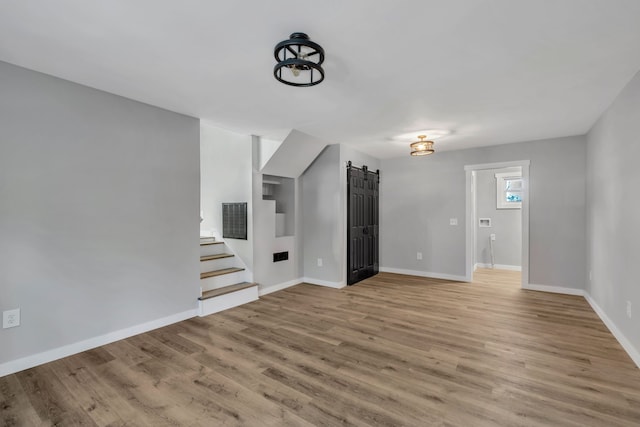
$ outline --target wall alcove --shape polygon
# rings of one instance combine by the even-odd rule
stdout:
[[[262,184],[262,200],[273,200],[275,203],[275,237],[295,236],[295,179],[271,175],[263,175]]]

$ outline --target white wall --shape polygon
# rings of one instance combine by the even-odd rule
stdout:
[[[495,234],[496,239],[493,243],[496,268],[503,268],[510,267],[517,268],[521,266],[522,233],[522,209],[497,209],[496,196],[496,173],[513,172],[519,172],[521,168],[502,168],[476,171],[476,216],[475,223],[477,246],[476,244],[475,263],[484,264],[491,264],[490,235]],[[478,218],[491,218],[491,227],[479,227]]]
[[[309,165],[319,154],[327,144],[325,141],[300,131],[292,129],[282,143],[281,142],[273,152],[274,142],[260,139],[260,143],[257,152],[260,157],[258,162],[253,164],[262,165],[259,169],[260,173],[277,176],[293,178],[297,178],[302,175]]]
[[[201,208],[204,219],[200,226],[201,235],[214,235],[221,239],[222,233],[222,203],[229,202],[248,202],[247,213],[248,220],[247,229],[247,240],[233,239],[226,239],[225,242],[243,262],[250,272],[253,268],[253,224],[251,220],[253,211],[252,194],[252,136],[239,134],[214,127],[206,123],[202,123],[201,128],[200,160],[201,176]]]
[[[588,267],[593,275],[587,289],[591,297],[618,330],[617,338],[622,342],[626,340],[635,349],[626,349],[635,355],[635,362],[640,365],[640,287],[638,283],[637,263],[640,258],[640,203],[636,194],[640,184],[640,170],[637,165],[640,154],[638,139],[640,132],[640,74],[637,74],[625,88],[605,114],[599,120],[588,134],[587,164],[588,176]],[[628,300],[632,305],[632,318],[627,317],[626,308]]]
[[[586,137],[578,136],[465,150],[441,152],[424,158],[404,157],[382,160],[381,197],[381,267],[463,279],[465,275],[465,165],[525,160],[530,160],[530,284],[556,286],[583,289],[585,280],[585,191]],[[458,226],[449,226],[450,217],[458,219]],[[416,252],[423,252],[423,260],[416,260]]]
[[[253,136],[253,171],[252,175],[253,201],[253,236],[254,240],[253,253],[253,270],[254,280],[259,286],[260,294],[268,293],[287,286],[299,283],[301,275],[299,258],[301,250],[300,205],[300,192],[298,178],[294,179],[293,189],[294,193],[293,199],[289,199],[289,203],[294,205],[294,223],[295,234],[291,236],[276,237],[275,200],[262,200],[262,189],[263,175],[259,170],[259,165],[266,163],[260,158],[263,153],[260,137]],[[285,261],[273,262],[273,253],[289,251],[289,259]]]
[[[20,307],[22,319],[19,327],[0,330],[0,374],[20,365],[16,360],[170,316],[189,317],[195,313],[199,291],[198,258],[199,168],[199,120],[0,62],[0,311]]]

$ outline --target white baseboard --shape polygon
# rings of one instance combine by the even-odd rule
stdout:
[[[640,367],[640,351],[634,347],[632,343],[628,340],[611,319],[606,314],[589,294],[585,293],[584,297],[609,330],[634,362],[639,369]]]
[[[328,287],[340,289],[346,286],[346,284],[338,282],[333,282],[317,279],[305,277],[301,277],[303,278],[296,279],[286,282],[261,288],[259,292],[260,296],[266,295],[271,293],[285,289],[299,284],[304,283]]]
[[[211,298],[199,301],[199,316],[201,317],[216,313],[254,301],[258,300],[258,286],[252,286],[252,287]]]
[[[116,331],[64,346],[0,364],[0,377],[11,374],[72,355],[101,346],[136,335],[191,318],[197,316],[197,308],[179,313]]]
[[[521,266],[513,265],[494,264],[492,268],[492,264],[476,263],[474,267],[474,270],[478,268],[484,268],[504,270],[516,271],[520,271],[522,270]]]
[[[339,289],[346,287],[346,284],[341,282],[333,282],[317,279],[307,277],[303,277],[301,280],[305,283],[311,284],[314,285],[322,286]]]
[[[585,291],[581,289],[553,286],[545,285],[529,284],[525,285],[521,288],[527,290],[540,291],[554,293],[572,295],[583,296],[585,295]]]
[[[262,287],[260,284],[259,288],[259,295],[262,296],[291,287],[301,283],[303,281],[302,277],[297,279],[294,279],[289,281],[278,284],[267,286]]]
[[[572,295],[583,296],[623,348],[628,354],[639,369],[640,367],[640,353],[622,333],[613,322],[586,291],[581,289],[553,286],[546,285],[526,284],[522,289]]]
[[[386,267],[380,267],[380,272],[386,272],[400,274],[432,278],[448,280],[455,281],[466,282],[467,280],[465,276],[452,275],[448,274],[436,273],[430,272],[401,269]]]

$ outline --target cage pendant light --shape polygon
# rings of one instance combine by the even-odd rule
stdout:
[[[281,42],[276,45],[274,51],[274,56],[277,62],[274,68],[274,77],[279,81],[290,86],[305,87],[317,85],[324,80],[324,71],[321,65],[324,60],[324,49],[316,43],[312,42],[307,34],[299,32],[290,34],[290,39]]]
[[[434,141],[424,140],[428,137],[425,135],[419,135],[418,137],[419,141],[416,141],[410,144],[411,152],[410,154],[413,156],[421,156],[433,154],[435,150],[433,149]]]

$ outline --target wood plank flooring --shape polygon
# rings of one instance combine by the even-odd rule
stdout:
[[[585,426],[640,426],[640,372],[582,297],[519,290],[519,273],[478,271],[475,283],[461,283],[384,273],[345,289],[339,290],[303,284],[262,297],[259,301],[203,318],[195,318],[12,375],[0,378],[0,426],[147,426]]]

